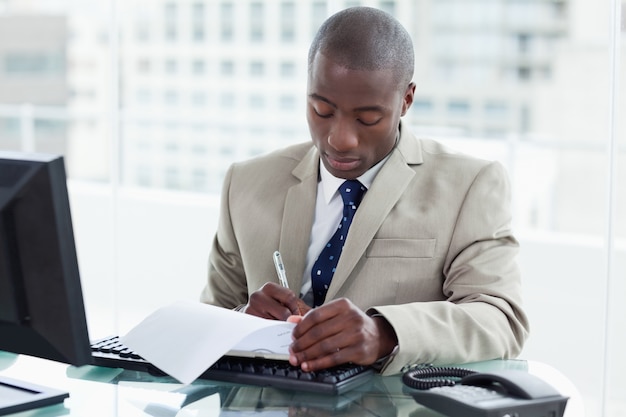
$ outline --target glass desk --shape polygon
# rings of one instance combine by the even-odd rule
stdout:
[[[71,396],[62,403],[8,415],[12,417],[51,417],[55,416],[108,417],[130,417],[141,416],[164,417],[293,416],[385,416],[436,417],[442,415],[417,404],[411,396],[404,393],[400,376],[382,377],[377,375],[368,383],[341,396],[327,396],[203,380],[198,380],[191,385],[185,386],[168,377],[156,377],[146,373],[89,366],[76,367],[32,357],[17,355],[0,351],[0,376],[12,378],[31,383],[69,392]],[[584,413],[580,396],[575,387],[561,374],[549,366],[536,362],[520,360],[500,361],[489,361],[462,365],[468,368],[483,372],[504,369],[522,369],[540,377],[552,385],[562,394],[570,397],[564,417],[583,417]]]

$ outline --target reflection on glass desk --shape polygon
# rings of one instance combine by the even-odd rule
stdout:
[[[147,373],[89,366],[76,367],[32,357],[0,352],[0,375],[68,391],[70,396],[64,403],[9,415],[13,417],[51,417],[55,416],[124,417],[144,416],[169,417],[286,416],[386,416],[435,417],[441,415],[416,403],[411,396],[404,393],[400,376],[382,377],[377,375],[369,382],[345,394],[336,396],[315,394],[204,380],[198,380],[190,385],[183,385],[168,377],[157,377]],[[521,360],[496,360],[462,365],[468,368],[483,372],[505,369],[523,369],[542,378],[563,394],[570,397],[564,417],[576,417],[584,415],[580,397],[573,385],[556,370],[540,363]]]

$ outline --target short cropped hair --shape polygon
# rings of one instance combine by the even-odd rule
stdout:
[[[391,70],[398,83],[400,88],[405,88],[412,80],[414,69],[414,55],[413,44],[410,36],[406,30],[395,18],[379,9],[368,7],[353,7],[342,10],[328,18],[319,29],[313,40],[309,50],[308,59],[308,70],[310,74],[317,53],[321,53],[347,69],[368,71]]]

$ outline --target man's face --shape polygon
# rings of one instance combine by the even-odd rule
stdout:
[[[368,71],[350,70],[336,64],[319,52],[314,61],[309,76],[307,96],[307,119],[312,139],[320,154],[322,162],[331,174],[338,178],[354,179],[360,176],[386,156],[394,147],[398,133],[399,118],[404,115],[412,103],[414,90],[413,82],[400,92],[391,71]]]

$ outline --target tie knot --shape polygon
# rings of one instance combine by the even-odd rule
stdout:
[[[339,188],[340,193],[342,197],[344,204],[345,205],[358,207],[364,194],[367,189],[357,180],[346,180]]]

